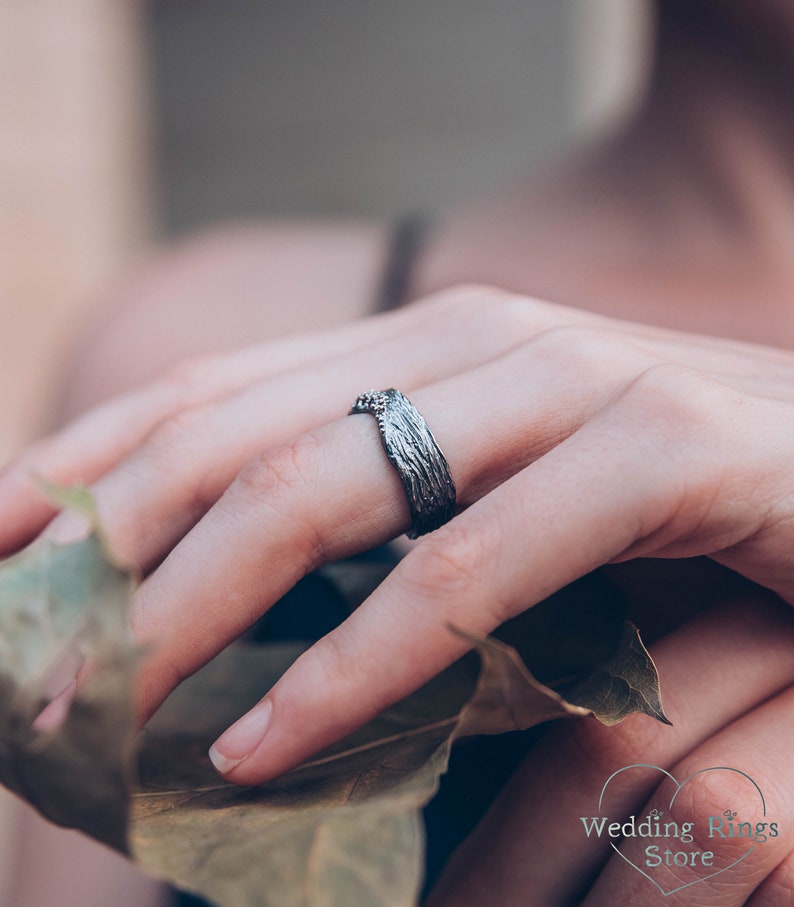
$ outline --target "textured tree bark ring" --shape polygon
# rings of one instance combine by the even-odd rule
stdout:
[[[349,414],[367,413],[375,417],[384,449],[388,458],[396,470],[405,491],[413,525],[406,535],[412,539],[433,531],[453,518],[456,510],[456,489],[445,457],[422,416],[404,394],[394,388],[381,391],[369,391],[358,396]]]

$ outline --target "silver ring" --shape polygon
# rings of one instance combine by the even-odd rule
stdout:
[[[405,491],[413,525],[406,535],[413,539],[430,532],[452,519],[456,509],[456,490],[447,461],[423,418],[410,401],[397,389],[380,390],[360,394],[351,408],[350,414],[367,413],[375,417],[385,452],[397,472]]]

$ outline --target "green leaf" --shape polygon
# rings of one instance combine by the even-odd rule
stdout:
[[[38,474],[31,476],[43,493],[57,507],[63,509],[72,509],[83,515],[98,533],[100,530],[100,524],[94,500],[89,490],[82,486],[63,486],[53,482]]]
[[[40,542],[0,565],[0,782],[23,797],[54,822],[76,828],[120,850],[127,850],[129,782],[134,754],[134,734],[131,693],[137,654],[128,629],[127,609],[131,586],[129,577],[109,563],[95,534],[74,546],[58,547]],[[70,663],[76,668],[87,660],[91,667],[61,727],[47,733],[34,728],[33,722],[58,689],[52,689],[52,680],[58,678],[59,668]]]

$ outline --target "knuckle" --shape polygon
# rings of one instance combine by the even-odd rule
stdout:
[[[437,535],[428,539],[414,551],[406,561],[406,580],[412,590],[422,598],[454,598],[456,594],[470,592],[472,586],[482,586],[487,580],[487,573],[493,561],[493,554],[490,538],[480,531],[463,526],[453,521]],[[498,603],[491,602],[483,607],[493,608],[498,623],[503,622],[508,616]]]
[[[216,433],[214,419],[218,404],[210,403],[185,408],[169,416],[152,429],[132,456],[120,467],[121,471],[137,481],[144,479],[149,482],[173,479],[172,491],[178,494],[181,508],[199,518],[217,499],[219,491],[216,471],[207,459],[208,442]],[[143,525],[140,529],[144,535],[148,530]]]
[[[538,326],[554,322],[559,318],[553,305],[533,298],[490,287],[466,287],[458,301],[458,316],[477,329],[487,329],[495,326],[498,330],[510,332],[518,339],[529,336],[538,330]]]
[[[335,695],[343,695],[349,691],[360,691],[362,681],[361,668],[354,651],[347,643],[344,631],[344,624],[315,643],[311,650],[304,657],[305,670],[313,670],[316,674],[312,687],[334,691]]]
[[[414,565],[416,575],[433,587],[453,587],[462,583],[468,585],[476,580],[485,561],[486,555],[484,542],[480,534],[456,527],[423,547]]]
[[[288,530],[293,551],[298,555],[307,571],[330,559],[322,526],[315,515],[311,503],[315,498],[322,453],[321,445],[313,434],[306,434],[290,443],[258,455],[241,470],[224,496],[224,504],[227,510],[246,514],[252,509],[267,508],[279,517],[288,521]]]
[[[479,326],[486,322],[511,294],[503,290],[485,285],[465,284],[441,291],[429,297],[420,304],[431,307],[438,316],[445,319],[452,317],[457,321]]]
[[[762,903],[773,905],[782,905],[794,903],[794,851],[792,851],[778,866],[762,885],[764,899]]]
[[[746,776],[730,770],[704,768],[701,763],[686,760],[675,767],[673,774],[682,785],[675,796],[671,811],[676,821],[689,824],[696,845],[706,849],[719,849],[721,854],[727,857],[731,855],[740,856],[760,834],[768,840],[769,823],[756,818],[760,815],[760,796],[758,790]],[[733,834],[723,814],[726,807],[738,815],[731,821]]]
[[[491,286],[474,284],[464,284],[439,292],[417,304],[431,307],[440,318],[447,319],[451,317],[465,326],[478,331],[483,330],[513,337],[519,340],[530,337],[541,330],[558,325],[562,319],[571,317],[568,309],[549,302]]]
[[[185,458],[194,457],[208,437],[212,437],[212,425],[217,406],[211,403],[185,407],[170,415],[157,424],[145,438],[139,453],[147,463],[172,468]]]
[[[670,729],[642,715],[631,715],[617,725],[606,727],[594,718],[574,721],[564,728],[570,735],[575,748],[589,767],[592,774],[603,781],[611,772],[626,766],[646,761],[654,761],[649,755],[656,757],[665,742],[661,736]]]
[[[720,416],[729,397],[735,397],[736,393],[715,379],[704,374],[674,363],[665,362],[652,365],[641,372],[632,382],[623,395],[621,402],[624,411],[629,413],[633,421],[652,422],[655,429],[680,440],[691,438],[712,437],[720,428]]]
[[[647,462],[653,463],[657,478],[656,501],[664,518],[661,522],[669,526],[675,524],[677,532],[703,532],[706,525],[717,525],[709,519],[720,513],[719,504],[729,483],[736,481],[737,469],[731,457],[715,457],[714,450],[737,451],[744,429],[738,408],[745,402],[743,395],[710,376],[674,363],[664,362],[644,369],[619,396],[607,414],[611,432],[622,432],[633,439],[640,456],[647,456]]]
[[[493,323],[498,330],[520,342],[535,337],[558,324],[560,317],[557,307],[552,304],[530,297],[513,294],[503,293],[500,299],[488,305],[485,317]]]
[[[488,285],[473,283],[464,283],[441,292],[434,298],[445,307],[449,306],[457,310],[461,315],[473,311],[481,312],[511,296],[507,291]]]
[[[541,331],[527,342],[525,349],[535,360],[542,358],[564,369],[568,372],[573,369],[577,371],[601,368],[626,348],[607,332],[589,325],[568,323],[550,326]]]
[[[178,401],[187,405],[194,399],[197,391],[205,385],[208,377],[212,373],[213,368],[219,357],[212,354],[203,354],[183,358],[164,369],[158,377],[158,385]]]
[[[261,453],[251,460],[238,474],[234,484],[235,490],[247,500],[271,503],[286,494],[290,496],[305,489],[311,489],[316,483],[321,447],[314,435],[306,434],[292,441]]]
[[[362,723],[394,704],[396,697],[390,684],[372,683],[372,660],[360,654],[361,641],[345,622],[320,639],[298,658],[281,681],[274,686],[270,695],[275,709],[290,714],[304,713],[309,721],[316,717],[316,709],[323,709],[332,722],[342,724],[347,718],[338,708],[338,703],[356,700],[358,709],[365,707],[366,711],[358,716]],[[340,731],[350,731],[349,726]]]

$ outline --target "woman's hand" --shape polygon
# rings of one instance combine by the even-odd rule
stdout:
[[[31,469],[58,481],[89,481],[117,556],[148,574],[135,599],[134,626],[140,638],[157,644],[142,673],[141,713],[148,716],[176,684],[206,662],[316,565],[372,547],[405,531],[410,523],[403,488],[384,455],[373,419],[344,415],[359,392],[394,386],[409,394],[445,451],[457,486],[460,515],[419,542],[365,604],[297,661],[262,701],[218,741],[212,757],[229,780],[251,785],[281,773],[398,700],[461,655],[466,644],[447,630],[448,621],[482,634],[600,564],[641,556],[680,557],[706,554],[794,602],[794,354],[633,325],[537,301],[477,288],[455,291],[404,310],[317,335],[298,337],[184,365],[142,390],[101,407],[34,447],[6,470],[0,482],[1,547],[9,552],[38,533],[52,516],[29,479]],[[64,514],[47,531],[62,541],[80,529]]]
[[[699,615],[650,647],[662,680],[666,711],[674,722],[671,728],[634,714],[612,729],[593,721],[556,722],[534,748],[474,832],[452,857],[427,907],[551,905],[666,907],[783,907],[794,900],[794,768],[790,755],[794,746],[794,661],[794,622],[789,606],[758,590]],[[636,828],[655,810],[661,815],[659,831],[671,820],[681,830],[688,821],[689,833],[617,839],[586,832],[581,819],[603,816],[622,825],[633,815]],[[734,825],[748,820],[753,831],[762,823],[758,842],[748,836],[725,838],[710,833],[709,816],[721,817],[727,807],[737,814]],[[670,772],[680,782],[697,773],[670,802],[677,789],[658,769],[626,767],[651,765]],[[756,790],[738,770],[751,775],[765,798],[765,815]],[[703,772],[721,765],[738,771]]]

